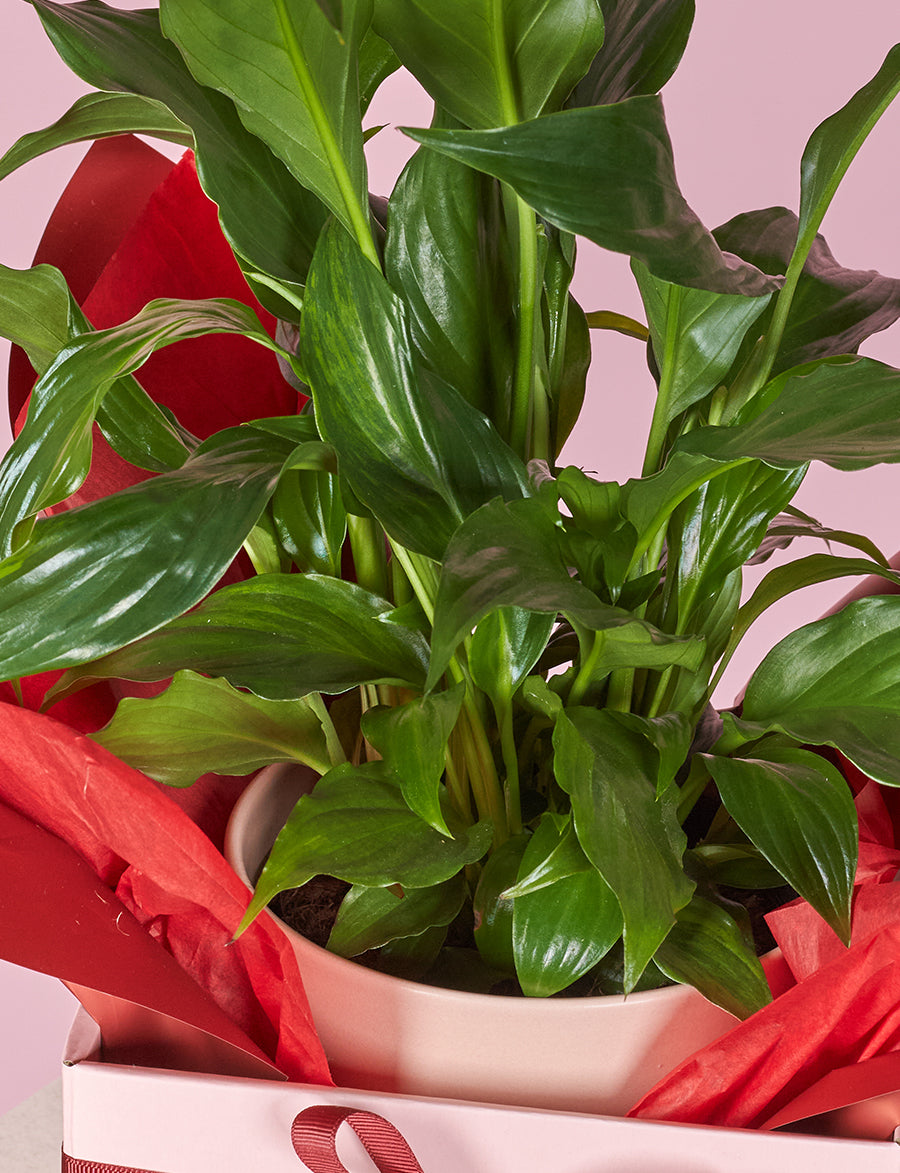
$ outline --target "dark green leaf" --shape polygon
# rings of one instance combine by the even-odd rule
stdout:
[[[744,699],[743,718],[764,728],[780,729],[803,743],[835,746],[868,776],[891,785],[900,785],[900,596],[883,596],[860,599],[833,615],[806,626],[786,637],[771,651],[751,677]]]
[[[92,93],[79,98],[64,116],[45,129],[25,135],[0,159],[0,180],[18,168],[45,153],[62,145],[130,133],[144,134],[191,148],[194,142],[191,131],[161,103],[137,95],[106,93]]]
[[[340,31],[342,27],[343,17],[343,9],[342,0],[316,0],[321,10],[334,27],[336,31]]]
[[[513,903],[505,893],[515,881],[521,859],[529,841],[528,834],[520,834],[508,840],[493,852],[484,865],[473,899],[474,935],[479,953],[487,965],[502,972],[507,976],[514,974],[515,966],[512,942]]]
[[[299,182],[314,192],[360,241],[370,236],[366,171],[361,132],[357,64],[358,45],[370,21],[371,0],[343,0],[342,36],[338,37],[316,0],[276,0],[263,6],[252,0],[161,0],[160,14],[163,31],[179,48],[196,80],[231,97],[243,124],[279,156]]]
[[[192,130],[196,144],[198,174],[205,191],[217,205],[224,233],[237,252],[262,272],[290,282],[304,282],[318,232],[328,214],[320,201],[295,179],[281,161],[243,125],[232,101],[195,81],[175,47],[161,35],[158,10],[122,11],[95,0],[63,5],[46,0],[31,0],[49,36],[64,62],[87,83],[101,90],[132,92],[161,102]]]
[[[567,105],[578,107],[614,103],[636,95],[657,93],[669,79],[680,61],[687,42],[694,16],[694,0],[601,0],[605,26],[604,42],[585,77],[575,88]]]
[[[873,79],[860,89],[843,108],[820,124],[810,137],[801,160],[801,189],[799,219],[799,238],[812,240],[843,176],[868,134],[900,90],[900,43],[890,50],[883,64]]]
[[[438,378],[414,371],[412,348],[403,304],[339,226],[334,223],[324,232],[311,270],[301,329],[301,349],[313,393],[319,430],[339,451],[340,467],[357,496],[404,546],[438,559],[460,521],[485,501],[495,496],[522,497],[530,491],[524,467],[484,417]]]
[[[673,662],[697,663],[702,653],[702,644],[663,634],[625,610],[601,602],[596,595],[572,578],[560,551],[559,531],[552,514],[541,499],[510,503],[490,502],[461,525],[446,552],[436,601],[429,686],[437,682],[461,640],[490,612],[501,606],[514,606],[552,615],[564,612],[593,630],[604,630],[607,638],[605,649],[612,667],[628,665],[660,666]]]
[[[716,389],[730,370],[744,337],[769,304],[771,293],[757,298],[678,287],[655,277],[639,262],[633,262],[632,267],[647,314],[654,354],[661,374],[659,394],[665,405],[664,419],[667,423]]]
[[[515,883],[502,894],[505,899],[516,900],[521,896],[536,892],[559,881],[593,869],[579,842],[571,816],[566,817],[564,827],[559,816],[546,814],[544,818],[553,818],[557,829],[556,842],[549,845],[547,853],[536,860],[528,871],[521,868]]]
[[[498,5],[492,0],[471,0],[449,7],[445,0],[376,0],[374,28],[392,45],[402,62],[438,103],[466,125],[481,128],[533,118],[547,109],[557,109],[588,67],[603,40],[603,20],[597,0],[518,0],[513,4]]]
[[[5,624],[0,675],[4,679],[77,664],[100,657],[156,629],[199,602],[220,579],[265,506],[291,453],[291,446],[245,427],[218,433],[200,446],[182,467],[81,508],[37,522],[32,539],[0,564],[0,604]],[[165,678],[186,664],[179,662],[156,678]]]
[[[780,283],[721,250],[682,197],[676,181],[671,147],[659,98],[642,96],[614,105],[570,110],[495,130],[405,130],[415,140],[505,181],[547,221],[569,232],[583,235],[604,247],[628,254],[643,262],[657,276],[679,285],[756,296],[772,292]]]
[[[337,478],[326,472],[304,469],[288,471],[281,480],[273,498],[272,504],[274,524],[281,544],[299,570],[340,577],[341,553],[347,529],[347,520]]]
[[[441,809],[441,781],[444,771],[448,740],[457,720],[466,687],[460,684],[444,692],[431,694],[392,708],[378,707],[365,713],[362,720],[363,733],[400,780],[401,789],[409,807],[426,822],[442,833],[449,834]]]
[[[727,461],[756,457],[777,468],[797,468],[814,459],[846,471],[900,461],[900,371],[870,358],[849,356],[824,360],[785,372],[770,383],[762,392],[768,404],[751,422],[738,426],[701,428],[678,440],[679,450]]]
[[[532,612],[515,607],[502,607],[489,613],[481,619],[472,637],[468,651],[468,665],[474,683],[491,698],[495,705],[503,705],[509,702],[516,690],[537,662],[546,647],[555,623],[555,615]]]
[[[365,114],[372,99],[383,81],[401,67],[399,60],[390,46],[370,28],[362,39],[359,49],[359,81],[361,113]]]
[[[444,882],[484,855],[491,843],[492,829],[488,822],[462,828],[449,810],[445,815],[457,838],[449,838],[435,831],[409,809],[399,788],[383,762],[360,766],[340,765],[323,777],[310,794],[300,799],[274,845],[240,929],[244,929],[278,892],[300,886],[318,874],[329,874],[353,884],[375,887],[401,886],[420,889]]]
[[[872,334],[888,328],[900,317],[900,280],[871,271],[849,270],[838,264],[821,234],[814,239],[792,300],[790,313],[772,369],[774,375],[814,359],[857,352],[859,345]],[[785,272],[796,244],[798,228],[798,216],[785,208],[775,207],[739,215],[713,232],[720,246],[767,272]],[[770,308],[759,321],[759,332],[766,333],[771,316]]]
[[[404,170],[391,196],[385,252],[385,272],[391,285],[407,304],[411,339],[427,365],[483,413],[491,415],[492,404],[508,410],[510,370],[515,366],[512,351],[513,303],[503,245],[505,237],[495,183],[462,164],[429,151],[419,150]],[[495,422],[505,427],[505,417],[494,412]]]
[[[645,967],[674,924],[676,912],[689,902],[695,885],[684,874],[681,861],[687,843],[676,816],[672,787],[657,798],[659,755],[647,739],[619,723],[612,712],[575,707],[561,715],[554,730],[556,780],[571,797],[574,822],[584,852],[618,899],[624,919],[625,991],[633,989]]]
[[[715,781],[724,804],[732,818],[788,883],[823,916],[847,945],[850,940],[850,903],[857,860],[858,834],[856,810],[849,787],[838,769],[822,757],[802,749],[763,745],[755,758],[733,758],[704,754],[704,760]]]
[[[771,1001],[771,994],[761,965],[752,948],[745,940],[738,925],[725,909],[695,894],[689,904],[679,910],[675,925],[653,957],[657,965],[671,979],[693,985],[708,999],[742,1020]]]
[[[610,887],[592,866],[570,875],[558,878],[537,890],[515,896],[513,904],[513,943],[516,971],[523,992],[528,996],[550,996],[565,988],[595,966],[622,935],[623,921],[619,904]],[[520,865],[520,875],[532,873],[554,854],[567,830],[568,820],[548,814],[543,819],[529,842]]]
[[[362,683],[392,683],[411,687],[422,686],[427,658],[427,646],[423,636],[389,620],[391,605],[347,581],[311,575],[267,575],[221,589],[195,609],[144,639],[70,676],[63,686],[92,679],[117,676],[143,681],[165,679],[181,667],[219,676],[270,700],[293,699],[313,692],[338,693]]]
[[[117,381],[140,367],[156,350],[183,339],[228,332],[242,334],[267,347],[276,349],[253,312],[241,303],[222,299],[217,301],[184,301],[162,300],[149,303],[137,316],[120,326],[79,337],[66,347],[46,370],[33,389],[26,422],[0,465],[0,550],[5,556],[14,548],[14,531],[18,523],[71,494],[82,484],[91,464],[91,426],[104,397]],[[53,451],[52,463],[46,453]]]
[[[301,762],[322,774],[333,766],[320,721],[307,700],[269,701],[239,692],[222,680],[211,680],[188,671],[177,673],[171,685],[158,697],[145,699],[126,697],[121,701],[111,722],[92,738],[127,763],[169,786],[188,786],[207,771],[230,775],[246,775],[274,762]]]
[[[746,561],[749,566],[766,562],[775,550],[786,548],[796,538],[816,538],[828,544],[834,542],[856,548],[884,566],[887,562],[886,557],[868,537],[847,530],[833,530],[791,506],[785,512],[774,517],[766,529],[766,533],[753,556]]]
[[[400,894],[393,888],[353,887],[343,899],[327,944],[330,951],[344,957],[352,957],[399,939],[418,935],[431,927],[448,925],[460,911],[465,895],[465,877],[459,875],[431,887],[407,889]]]

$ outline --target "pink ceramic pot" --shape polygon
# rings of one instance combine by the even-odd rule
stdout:
[[[689,987],[680,985],[623,997],[535,999],[483,995],[436,988],[384,975],[327,952],[284,926],[294,946],[313,1016],[337,1083],[346,1087],[622,1116],[647,1090],[691,1053],[728,1031],[737,1020]],[[278,766],[261,771],[237,804],[226,835],[226,855],[239,876],[250,886],[295,802],[312,784],[308,770]]]

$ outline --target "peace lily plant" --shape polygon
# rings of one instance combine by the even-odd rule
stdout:
[[[679,193],[659,91],[680,60],[694,13],[689,0],[163,0],[157,12],[30,0],[62,59],[95,89],[52,127],[20,140],[2,161],[4,174],[56,144],[134,131],[193,147],[200,179],[252,290],[280,324],[273,340],[249,307],[232,300],[155,300],[124,324],[94,332],[55,269],[1,270],[2,325],[39,371],[26,421],[0,469],[0,674],[6,680],[64,667],[47,705],[100,679],[172,682],[154,699],[126,699],[95,740],[127,762],[177,787],[208,771],[243,775],[271,762],[304,762],[322,777],[295,809],[262,874],[248,918],[280,892],[326,873],[349,883],[329,944],[347,957],[378,949],[386,969],[479,989],[513,974],[526,995],[624,990],[685,980],[742,1017],[770,999],[737,891],[791,886],[848,941],[858,833],[852,795],[838,768],[809,746],[833,746],[880,783],[900,785],[900,597],[868,597],[785,638],[751,676],[740,711],[714,712],[709,698],[736,646],[766,607],[806,584],[871,572],[899,581],[867,538],[830,530],[790,506],[811,460],[850,470],[900,459],[900,371],[855,353],[861,341],[900,316],[900,282],[840,267],[817,231],[843,173],[900,86],[900,45],[845,107],[814,130],[803,156],[799,216],[779,206],[741,214],[710,233]],[[237,333],[276,353],[285,379],[311,397],[299,415],[254,419],[254,386],[246,386],[246,423],[199,440],[141,390],[141,364],[160,347],[212,333]],[[657,394],[643,466],[623,485],[559,464],[559,453],[582,408],[592,326],[646,338]],[[362,117],[377,86],[402,64],[435,99],[433,125],[405,131],[420,146],[387,200],[368,195]],[[577,235],[631,256],[647,326],[571,297]],[[79,508],[41,516],[79,488],[90,469],[93,421],[116,451],[151,478]],[[772,568],[741,604],[742,567],[808,534],[841,546]],[[214,589],[243,546],[256,574]],[[478,950],[448,946],[469,923]]]

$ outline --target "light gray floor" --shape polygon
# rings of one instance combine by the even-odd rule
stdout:
[[[0,1118],[0,1170],[9,1173],[58,1173],[60,1166],[60,1156],[62,1129],[62,1106],[61,1083],[57,1080],[8,1112]]]

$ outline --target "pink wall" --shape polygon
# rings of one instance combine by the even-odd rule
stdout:
[[[708,225],[721,223],[740,211],[775,204],[797,207],[799,157],[810,131],[873,74],[900,31],[896,0],[858,0],[851,10],[833,0],[699,0],[694,32],[683,67],[666,91],[666,104],[682,189]],[[856,161],[823,227],[837,259],[849,266],[900,274],[900,236],[896,216],[900,174],[900,103],[883,119]],[[639,343],[612,335],[597,338],[590,407],[567,452],[571,460],[609,479],[633,476],[640,463],[642,436],[651,409],[651,388]],[[0,1075],[0,1113],[54,1077],[72,999],[54,983],[0,963],[0,1032],[6,1060]],[[29,6],[3,0],[4,69],[0,72],[0,150],[26,131],[52,122],[83,89],[58,62]],[[851,475],[817,467],[810,475],[797,504],[830,525],[866,531],[889,553],[900,547],[894,516],[900,475],[892,468]],[[84,149],[75,146],[38,161],[0,184],[0,260],[12,266],[27,266],[53,202]],[[585,245],[576,292],[587,309],[612,308],[640,317],[640,306],[624,260]],[[843,592],[825,587],[790,601],[757,626],[750,650],[732,666],[721,699],[734,694],[765,648],[794,626],[817,615]],[[413,88],[393,80],[373,113],[373,121],[412,124],[428,117]],[[865,352],[900,367],[900,331],[896,328],[865,346]],[[399,159],[406,147],[401,137],[388,129],[372,143],[374,154],[391,147]],[[398,164],[373,174],[372,189],[385,191]],[[119,2],[121,7],[141,7],[147,1]]]

